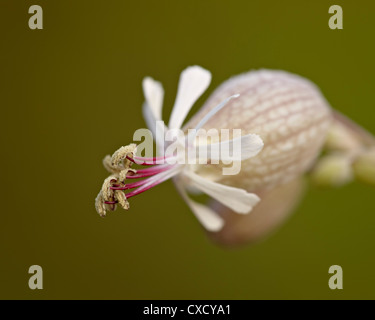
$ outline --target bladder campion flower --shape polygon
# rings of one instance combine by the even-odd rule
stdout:
[[[150,78],[144,78],[143,85],[145,100],[143,114],[149,129],[153,135],[160,155],[156,157],[138,157],[135,143],[121,148],[111,156],[106,156],[103,162],[104,166],[111,174],[105,181],[96,199],[96,209],[101,216],[105,216],[107,210],[115,210],[117,205],[129,210],[129,199],[167,180],[172,178],[179,192],[197,218],[215,240],[228,244],[241,243],[260,238],[282,222],[298,201],[303,190],[302,176],[312,169],[316,181],[336,185],[349,181],[354,176],[351,165],[356,164],[356,172],[363,177],[363,167],[368,168],[373,153],[369,152],[374,145],[372,136],[333,111],[316,86],[305,78],[282,71],[262,70],[249,72],[229,79],[214,92],[201,109],[183,126],[185,120],[191,108],[209,85],[212,75],[201,67],[193,66],[183,71],[180,77],[177,95],[167,128],[161,120],[164,91],[160,83]],[[192,164],[186,161],[185,154],[181,155],[169,150],[170,143],[165,143],[165,132],[181,129],[183,135],[173,134],[177,145],[189,150],[198,147],[196,131],[216,129],[240,130],[241,136],[213,138],[205,147],[210,147],[207,165],[197,161]],[[192,199],[190,191],[205,193],[213,200],[207,203],[200,203]],[[239,164],[241,168],[237,174],[224,174],[228,161]],[[220,153],[219,162],[215,161],[212,150],[221,150],[232,148],[232,156]],[[327,158],[317,162],[318,156],[325,145],[328,152]],[[135,169],[134,164],[141,165],[142,169]]]
[[[147,158],[136,156],[136,145],[132,144],[116,151],[112,157],[108,156],[104,159],[105,167],[113,174],[105,180],[102,188],[96,200],[96,208],[100,215],[105,215],[107,209],[114,210],[118,203],[125,209],[129,208],[128,199],[145,191],[171,178],[178,177],[185,182],[177,182],[179,191],[198,219],[208,231],[216,231],[222,228],[223,220],[209,208],[190,199],[184,184],[194,187],[212,197],[239,214],[248,214],[259,200],[258,196],[243,189],[217,183],[200,175],[195,172],[197,165],[184,164],[178,163],[170,164],[176,156],[167,152],[161,157]],[[210,72],[196,66],[188,68],[181,74],[177,96],[169,123],[169,129],[179,129],[183,123],[189,111],[195,102],[207,88],[211,79]],[[157,123],[161,118],[163,92],[162,85],[150,78],[146,78],[143,82],[143,87],[146,99],[144,106],[144,115],[150,129],[156,138]],[[260,137],[254,134],[248,134],[231,140],[215,142],[218,147],[223,149],[223,145],[234,144],[235,140],[240,141],[240,149],[233,151],[240,154],[240,161],[255,156],[263,148],[263,143]],[[239,96],[234,94],[224,99],[205,117],[193,128],[197,131],[231,100]],[[129,168],[134,163],[146,166],[153,165],[149,168],[136,170]],[[143,180],[131,183],[127,180],[139,178]],[[136,189],[129,192],[125,194],[125,190]],[[224,157],[219,160],[228,160]],[[160,147],[160,141],[156,141]]]

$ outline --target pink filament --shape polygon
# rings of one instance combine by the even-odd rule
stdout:
[[[126,195],[127,198],[129,198],[136,195],[144,192],[161,183],[170,178],[170,176],[168,175],[166,175],[146,186],[142,187],[139,188],[139,189],[132,191],[127,194]],[[175,166],[170,166],[169,169],[171,169]],[[146,180],[150,180],[151,178],[150,179],[146,179]]]
[[[130,157],[126,158],[136,164],[143,165],[155,165],[154,167],[143,169],[137,170],[137,173],[133,174],[131,173],[125,178],[130,179],[136,179],[140,178],[149,177],[150,178],[126,184],[122,186],[118,184],[114,184],[109,188],[112,190],[121,190],[123,191],[140,187],[126,194],[126,197],[129,198],[144,192],[161,183],[168,179],[169,175],[165,175],[156,181],[153,176],[172,169],[175,165],[156,165],[156,162],[171,157],[160,157],[150,158],[134,157],[134,159]],[[112,205],[118,203],[118,201],[105,201],[105,204]],[[141,164],[135,161],[136,160],[145,161]],[[145,163],[150,161],[153,163]]]
[[[135,188],[140,186],[146,183],[147,181],[147,179],[143,180],[142,180],[135,182],[124,185],[126,186],[121,187],[117,185],[115,186],[113,186],[109,189],[116,190],[126,190]]]
[[[151,168],[145,169],[137,170],[137,173],[132,175],[127,176],[128,179],[135,179],[152,176],[161,172],[166,171],[172,167],[169,165],[165,166],[156,166]]]
[[[174,156],[170,156],[152,157],[154,158],[146,157],[141,157],[135,156],[132,158],[127,156],[127,159],[133,162],[134,163],[141,165],[150,165],[163,164],[167,158],[168,160]]]

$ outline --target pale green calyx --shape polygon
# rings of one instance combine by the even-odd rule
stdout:
[[[352,180],[353,174],[351,166],[351,161],[347,156],[343,155],[329,155],[322,158],[318,163],[314,169],[312,173],[312,178],[315,183],[319,185],[330,186],[339,186],[343,185]]]

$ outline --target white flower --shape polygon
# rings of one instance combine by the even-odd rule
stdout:
[[[129,208],[128,199],[172,178],[178,190],[197,218],[208,231],[211,238],[222,244],[239,244],[260,239],[273,230],[286,219],[303,194],[303,175],[311,171],[316,182],[332,185],[347,183],[354,177],[375,184],[374,164],[375,137],[349,119],[332,109],[316,85],[304,78],[284,71],[270,70],[256,70],[230,78],[218,87],[194,116],[184,125],[185,120],[192,106],[207,88],[211,79],[210,73],[197,65],[182,71],[177,96],[167,127],[162,120],[163,89],[160,83],[150,78],[144,78],[143,87],[146,100],[143,106],[143,113],[147,124],[154,137],[160,157],[136,157],[137,146],[133,144],[121,148],[103,160],[104,166],[111,174],[105,181],[96,199],[96,209],[103,217],[107,210],[114,210],[118,204],[125,209]],[[175,144],[188,150],[194,150],[202,145],[196,134],[191,134],[190,129],[211,130],[233,130],[240,129],[242,135],[231,137],[221,135],[209,141],[208,164],[204,165],[186,161],[186,156],[177,155],[168,148]],[[188,193],[205,192],[211,199],[207,205],[194,201]],[[224,170],[228,168],[226,160],[240,165],[241,169],[238,174],[226,175]],[[166,135],[177,130],[178,135],[172,134],[176,140],[166,144]],[[234,157],[216,152],[228,148],[232,148]],[[151,167],[139,170],[130,167],[134,163]],[[318,159],[323,147],[327,156]],[[201,161],[201,154],[191,157]],[[142,179],[130,184],[131,179]],[[142,147],[143,141],[138,147],[138,152]]]
[[[157,134],[157,130],[180,129],[193,105],[208,87],[211,80],[210,72],[198,66],[194,66],[186,69],[181,73],[176,100],[170,118],[168,127],[160,127],[164,92],[161,84],[149,77],[145,78],[143,82],[143,89],[146,100],[143,106],[143,112],[145,120],[154,138],[159,137],[159,141],[155,141],[162,157],[148,158],[137,157],[135,147],[121,147],[112,158],[112,163],[108,163],[108,155],[105,159],[105,167],[118,177],[115,181],[112,177],[106,180],[106,185],[97,198],[96,205],[98,211],[101,215],[105,215],[105,206],[110,209],[120,202],[125,203],[125,199],[118,199],[115,194],[120,190],[136,189],[126,194],[126,204],[128,208],[128,199],[149,189],[169,179],[174,178],[175,184],[180,193],[197,218],[208,231],[218,231],[224,226],[224,220],[207,206],[192,200],[187,191],[192,189],[201,191],[230,209],[239,214],[248,214],[260,200],[256,194],[247,192],[246,190],[218,183],[206,176],[201,176],[196,172],[200,165],[159,163],[175,157],[162,148],[165,144],[160,138],[165,139],[163,135]],[[233,138],[233,140],[220,141],[210,144],[211,150],[232,146],[235,156],[230,158],[220,157],[221,162],[236,159],[240,161],[248,159],[257,155],[263,147],[263,140],[257,134],[248,134],[244,136]],[[236,94],[225,99],[212,110],[200,119],[195,129],[199,129],[226,105],[230,100],[240,96]],[[130,161],[145,165],[153,165],[151,168],[129,171]],[[130,184],[119,179],[126,175],[126,179],[147,178]],[[112,182],[109,187],[107,181]],[[241,148],[233,147],[237,145]]]

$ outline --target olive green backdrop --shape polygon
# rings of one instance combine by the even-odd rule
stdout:
[[[170,182],[132,199],[130,212],[119,210],[102,219],[95,213],[94,200],[106,173],[100,162],[105,155],[132,141],[133,132],[144,125],[141,113],[143,98],[141,88],[142,77],[149,75],[163,82],[166,91],[164,116],[168,116],[175,96],[180,70],[197,63],[213,73],[212,85],[196,106],[195,111],[214,88],[230,76],[255,68],[284,69],[308,77],[319,85],[331,104],[375,133],[374,73],[375,29],[373,1],[191,1],[142,1],[0,0],[1,58],[1,135],[0,297],[32,299],[80,298],[129,299],[204,299],[318,298],[322,299],[375,298],[375,188],[354,183],[337,190],[310,188],[309,193],[291,219],[273,236],[260,244],[231,250],[221,248],[209,242],[201,228]],[[333,291],[328,288],[328,268],[336,263],[344,269],[344,291]],[[44,269],[44,289],[32,291],[28,287],[28,267],[35,263]],[[330,30],[328,8],[334,4],[341,4],[344,12],[344,30]],[[44,13],[44,30],[30,30],[28,9],[33,3],[42,6]]]

